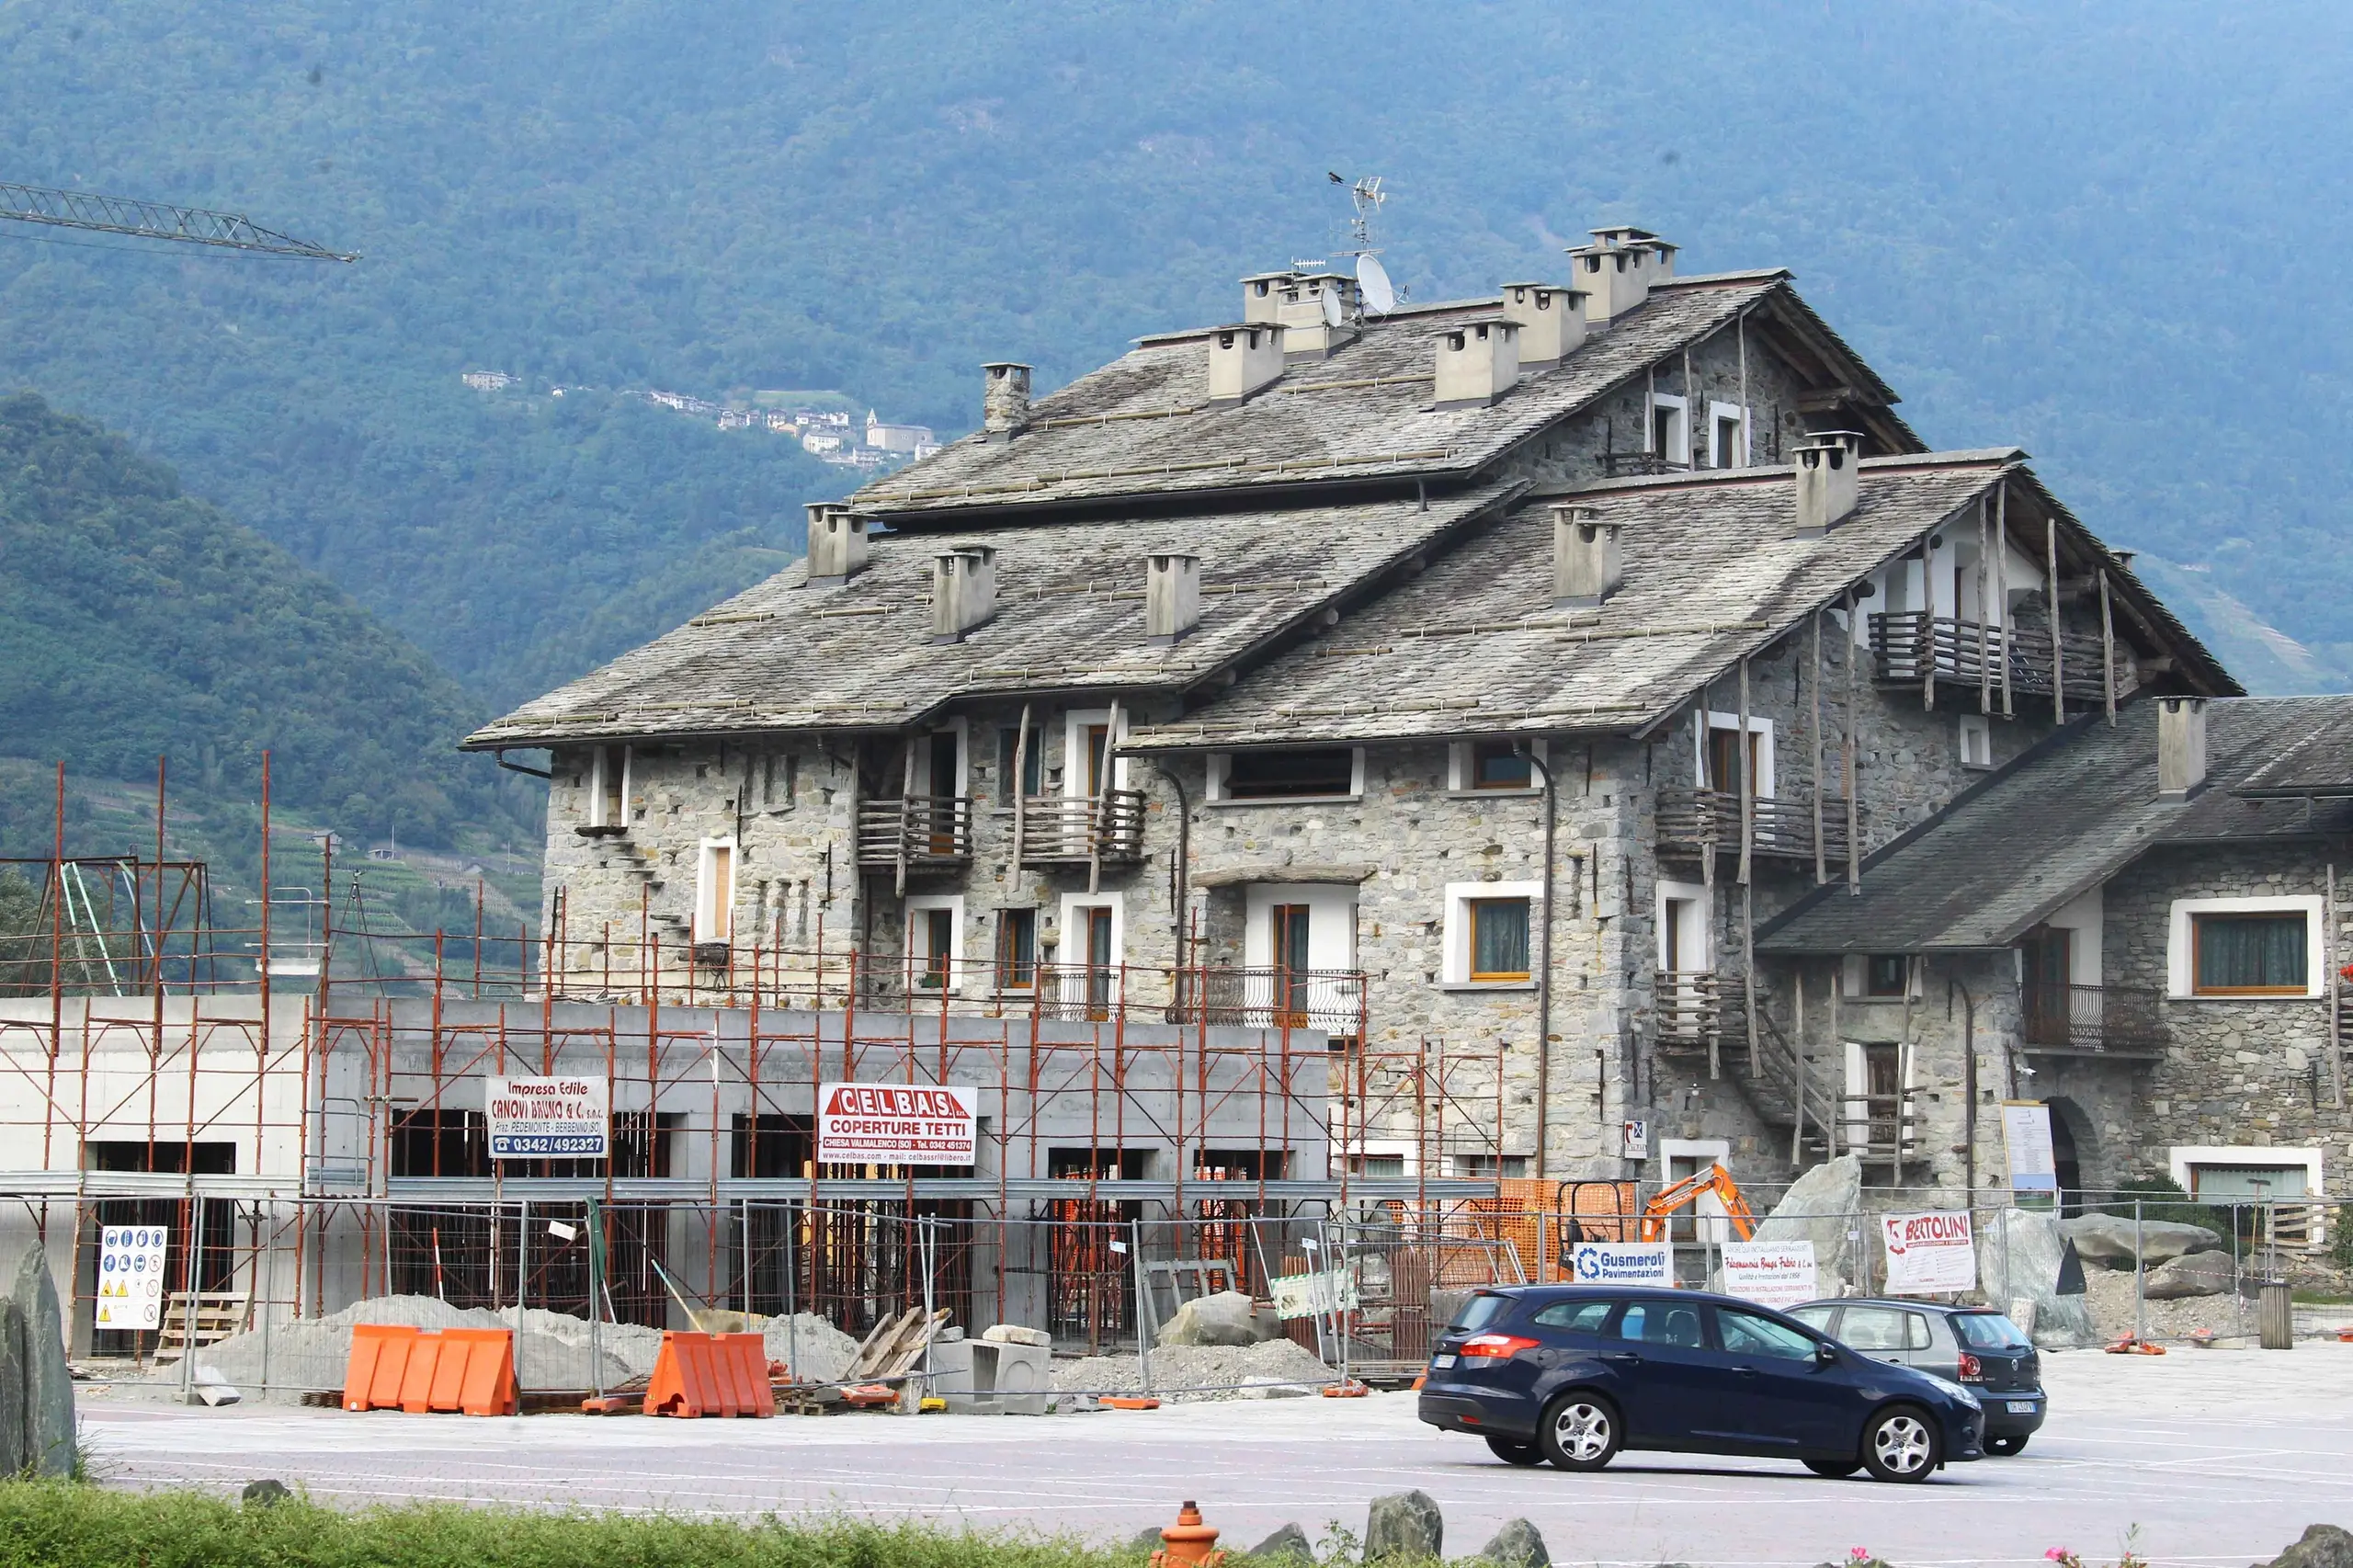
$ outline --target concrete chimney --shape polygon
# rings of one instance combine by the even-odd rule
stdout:
[[[2158,698],[2158,774],[2160,801],[2188,801],[2203,788],[2207,775],[2207,737],[2206,699],[2194,697],[2163,697]]]
[[[1146,592],[1146,625],[1148,644],[1154,647],[1172,647],[1200,624],[1199,557],[1189,553],[1167,551],[1149,555]]]
[[[1592,230],[1593,243],[1568,250],[1572,267],[1571,287],[1584,291],[1586,319],[1593,324],[1606,324],[1645,301],[1652,287],[1673,275],[1675,246],[1647,231],[1628,225]]]
[[[1821,432],[1811,434],[1794,452],[1796,532],[1800,538],[1821,537],[1844,520],[1858,506],[1859,490],[1860,436],[1851,432]]]
[[[1278,322],[1285,328],[1284,353],[1290,362],[1319,361],[1360,335],[1358,324],[1361,313],[1358,286],[1353,278],[1340,273],[1308,273],[1292,276],[1278,290]]]
[[[1554,284],[1522,282],[1504,284],[1500,314],[1518,324],[1519,364],[1526,370],[1550,369],[1583,344],[1586,326],[1580,291]]]
[[[1209,336],[1209,403],[1213,406],[1236,406],[1282,375],[1286,330],[1282,325],[1242,324],[1213,328]]]
[[[961,546],[936,556],[932,593],[932,643],[954,643],[994,618],[995,607],[995,551],[989,546]]]
[[[1008,441],[1028,426],[1029,419],[1031,366],[1011,362],[992,362],[984,365],[983,428],[984,438],[992,442]]]
[[[1518,324],[1499,316],[1463,323],[1440,334],[1436,340],[1436,406],[1440,410],[1488,406],[1510,391],[1519,378]]]
[[[1241,280],[1244,292],[1243,322],[1249,324],[1270,324],[1279,321],[1283,289],[1291,282],[1295,275],[1288,270],[1250,275]]]
[[[807,504],[808,564],[808,586],[838,586],[869,565],[870,542],[866,520],[853,516],[847,503],[835,501]]]
[[[1620,585],[1622,574],[1619,524],[1602,522],[1594,508],[1573,505],[1554,505],[1551,509],[1553,521],[1553,602],[1557,608],[1596,608]]]

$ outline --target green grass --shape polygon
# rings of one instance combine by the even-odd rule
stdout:
[[[272,1506],[248,1506],[188,1493],[132,1494],[70,1483],[0,1483],[0,1568],[1135,1568],[1133,1550],[1094,1550],[1068,1539],[992,1537],[941,1532],[911,1524],[716,1522],[669,1517],[537,1512],[438,1505],[343,1512],[295,1498]]]

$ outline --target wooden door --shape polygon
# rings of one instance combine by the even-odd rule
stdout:
[[[1089,906],[1079,911],[1085,924],[1086,976],[1087,1017],[1092,1019],[1108,1019],[1113,993],[1116,955],[1113,949],[1112,911],[1107,906]]]
[[[2027,1043],[2062,1046],[2069,1043],[2072,993],[2072,930],[2044,926],[2030,932],[2020,940],[2023,1025]]]
[[[1270,948],[1273,970],[1274,1027],[1307,1028],[1310,957],[1310,906],[1303,904],[1281,904],[1270,909]]]

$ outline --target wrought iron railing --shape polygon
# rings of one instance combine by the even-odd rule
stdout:
[[[2082,1053],[2148,1054],[2161,1052],[2166,1044],[2161,994],[2156,990],[2037,983],[2024,987],[2022,1035],[2026,1048]]]
[[[1872,614],[1869,619],[1871,653],[1878,680],[1899,683],[1926,683],[1932,670],[1937,680],[2000,689],[2006,656],[2012,693],[2048,697],[2052,690],[2052,647],[2048,629],[2009,627],[1910,611]],[[2102,640],[2093,635],[2062,632],[2061,650],[2066,695],[2071,701],[2097,702],[2104,699]],[[2120,699],[2133,687],[2130,661],[2118,661],[2115,683]]]
[[[1737,792],[1704,789],[1663,788],[1658,792],[1657,834],[1659,844],[1698,851],[1737,852],[1741,839],[1741,803]],[[1757,798],[1751,801],[1751,850],[1756,855],[1810,861],[1814,858],[1814,809],[1810,796],[1792,798]],[[1847,854],[1847,802],[1844,797],[1827,796],[1821,802],[1824,859],[1843,863]]]
[[[1206,968],[1180,971],[1167,1017],[1171,1023],[1321,1030],[1339,1040],[1361,1037],[1366,1003],[1365,976],[1357,971]]]

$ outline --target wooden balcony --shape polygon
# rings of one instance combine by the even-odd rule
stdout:
[[[873,799],[860,802],[858,822],[858,862],[864,869],[959,868],[972,858],[972,802],[969,797],[912,797]]]
[[[2010,687],[2013,695],[2049,698],[2052,692],[2052,648],[2048,630],[1999,627],[1915,611],[1871,614],[1868,622],[1876,679],[1892,685],[1921,687],[1930,678],[1973,689],[1981,685],[1981,671],[1997,693],[2001,687],[2006,639]],[[2070,704],[2091,705],[2104,701],[2101,641],[2096,636],[2063,631],[2062,650],[2065,694]],[[2130,659],[2121,659],[2117,665],[2116,688],[2120,699],[2134,687]]]
[[[2031,1054],[2151,1059],[2162,1055],[2166,1043],[2161,994],[2153,989],[2034,983],[2023,990],[2022,1047]]]
[[[1733,983],[1711,971],[1659,971],[1654,985],[1655,1046],[1662,1051],[1703,1051],[1723,1040],[1726,1019],[1726,994]]]
[[[1675,847],[1693,853],[1738,853],[1741,840],[1741,804],[1737,792],[1665,787],[1658,791],[1657,836],[1661,848]],[[1813,808],[1810,795],[1794,798],[1760,798],[1751,801],[1751,848],[1754,855],[1811,863],[1814,858]],[[1847,854],[1847,808],[1845,797],[1824,797],[1821,806],[1824,860],[1843,866]]]
[[[1141,790],[1109,790],[1096,797],[1032,796],[1020,802],[1020,860],[1023,865],[1095,865],[1136,862],[1142,858],[1145,798]]]

